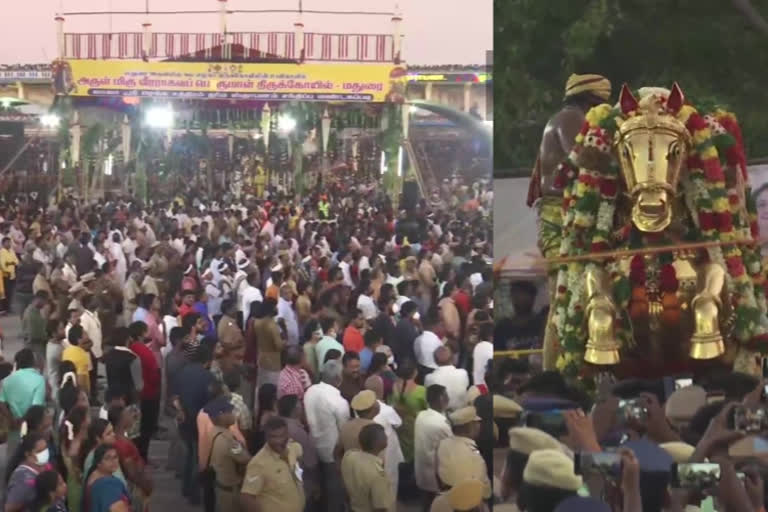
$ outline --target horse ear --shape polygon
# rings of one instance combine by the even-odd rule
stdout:
[[[638,102],[630,90],[626,82],[622,87],[619,97],[619,103],[622,111],[625,115],[637,110],[638,106]]]
[[[667,111],[675,116],[678,113],[684,104],[685,100],[684,95],[678,83],[676,81],[672,87],[670,94],[667,101]]]

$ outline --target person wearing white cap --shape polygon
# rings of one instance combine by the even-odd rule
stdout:
[[[474,406],[468,406],[457,410],[449,414],[449,419],[454,436],[441,440],[438,446],[436,458],[437,462],[437,474],[440,482],[451,487],[468,478],[475,478],[484,483],[484,499],[491,498],[492,491],[486,464],[477,447],[475,440],[479,436],[481,419],[478,415]]]
[[[236,262],[237,270],[233,279],[233,288],[235,291],[237,304],[239,305],[242,300],[242,295],[245,289],[248,285],[247,281],[247,277],[250,267],[251,267],[249,258],[243,258],[237,259],[237,264]]]
[[[245,284],[239,304],[239,309],[242,315],[242,322],[245,327],[250,316],[251,304],[255,302],[263,302],[264,298],[262,293],[258,286],[260,278],[257,270],[252,270],[245,279]]]

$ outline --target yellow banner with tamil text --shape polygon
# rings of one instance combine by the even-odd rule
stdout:
[[[337,101],[370,102],[403,101],[406,81],[406,69],[392,64],[304,64],[208,62],[203,63],[181,62],[151,62],[119,60],[67,60],[55,63],[55,86],[58,93],[76,96],[105,97],[136,97],[180,99],[233,99],[271,101]]]

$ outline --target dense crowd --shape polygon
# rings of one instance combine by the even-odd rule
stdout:
[[[31,199],[0,206],[2,307],[8,314],[21,315],[24,346],[5,367],[0,401],[8,454],[4,511],[143,511],[152,508],[158,437],[168,440],[168,469],[176,473],[185,502],[209,511],[396,510],[397,502],[421,503],[424,510],[483,510],[491,498],[493,436],[491,403],[487,382],[492,356],[492,278],[490,266],[490,196],[485,186],[467,187],[456,182],[448,201],[422,201],[397,210],[374,184],[331,185],[300,200],[279,194],[223,204],[187,196],[146,205],[134,199],[112,198],[85,205],[69,198],[50,208],[39,208]]]
[[[629,512],[765,511],[768,474],[765,458],[767,451],[764,437],[767,427],[765,381],[752,376],[712,368],[705,377],[674,376],[654,381],[599,379],[596,391],[586,392],[569,383],[559,373],[537,371],[524,360],[507,359],[498,365],[498,391],[517,404],[516,413],[503,420],[502,441],[508,447],[505,464],[494,489],[500,500],[493,510],[535,512],[617,511]]]

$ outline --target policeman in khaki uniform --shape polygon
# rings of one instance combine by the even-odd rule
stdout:
[[[335,457],[337,461],[342,460],[344,453],[353,449],[360,449],[359,439],[361,430],[367,425],[375,423],[372,419],[378,415],[380,408],[375,392],[370,390],[363,390],[354,396],[350,404],[357,417],[352,418],[342,425],[339,432],[339,437],[335,452]]]
[[[207,405],[204,410],[210,417],[215,427],[212,433],[212,445],[210,455],[210,466],[215,472],[215,479],[216,509],[222,511],[235,512],[239,511],[239,491],[243,478],[243,469],[250,459],[250,455],[247,450],[228,430],[235,422],[234,408],[228,397],[222,396],[215,399]]]
[[[469,406],[456,410],[448,416],[454,436],[441,440],[437,450],[437,470],[439,482],[445,487],[450,488],[457,485],[464,480],[475,479],[484,484],[483,499],[491,498],[492,490],[486,464],[477,447],[475,440],[479,434],[481,418],[477,416],[475,407]]]
[[[488,509],[483,502],[484,485],[481,481],[474,479],[462,480],[449,491],[438,496],[431,505],[430,512],[487,512]]]
[[[241,490],[240,505],[240,512],[268,512],[272,511],[289,512],[303,512],[305,505],[305,497],[303,483],[303,470],[298,461],[303,454],[301,445],[291,440],[285,420],[280,417],[272,417],[264,425],[266,444],[248,463]],[[231,509],[216,509],[228,512]]]
[[[361,430],[359,439],[362,450],[352,450],[345,453],[341,465],[341,474],[348,495],[349,503],[352,512],[394,512],[396,508],[396,496],[384,468],[384,463],[378,454],[382,453],[386,448],[387,442],[386,432],[382,426],[374,423],[366,426]]]

